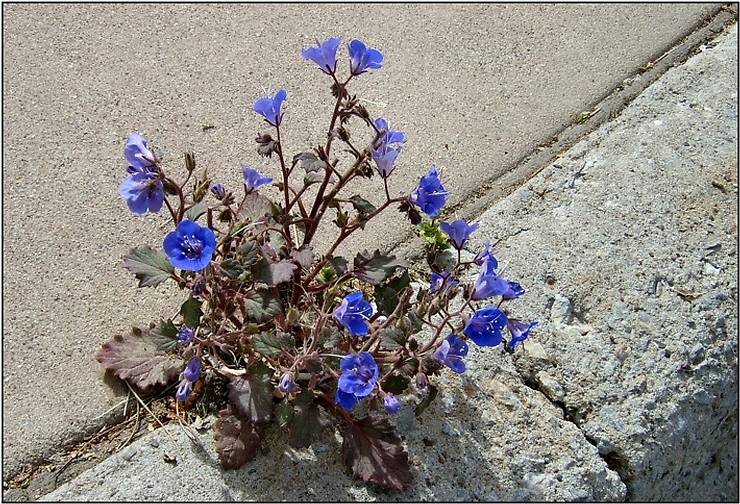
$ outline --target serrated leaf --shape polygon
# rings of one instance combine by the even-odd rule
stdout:
[[[387,417],[372,414],[349,424],[343,435],[342,456],[344,464],[352,470],[354,475],[364,481],[385,489],[401,491],[409,487],[414,480],[407,454],[402,445],[401,439],[395,432]]]
[[[379,284],[391,276],[397,267],[408,268],[408,264],[405,260],[398,259],[394,256],[383,256],[378,249],[371,255],[365,250],[357,255],[354,260],[354,269],[352,274],[357,278],[373,285]]]
[[[228,277],[233,280],[237,279],[245,270],[243,265],[238,261],[234,259],[224,259],[221,264],[221,267]]]
[[[194,205],[186,211],[185,216],[188,219],[194,221],[199,217],[207,212],[209,206],[206,202],[201,202]]]
[[[252,422],[233,413],[230,408],[225,408],[214,424],[214,433],[215,447],[222,465],[224,469],[236,469],[241,467],[252,460],[262,441],[263,426]]]
[[[315,396],[311,390],[305,389],[299,393],[294,402],[294,416],[289,431],[290,436],[288,442],[294,448],[304,448],[310,446],[313,441],[318,438],[324,428],[328,426],[329,422],[323,409],[319,407],[315,400]]]
[[[358,195],[353,195],[349,200],[350,202],[358,213],[363,216],[371,213],[376,210],[376,207],[371,203]]]
[[[254,321],[258,323],[266,322],[279,313],[281,310],[279,301],[273,297],[270,291],[266,290],[257,290],[248,293],[245,297],[244,301],[249,317]]]
[[[263,332],[253,336],[253,342],[255,350],[263,355],[270,356],[276,354],[282,350],[294,345],[294,340],[291,335],[284,333],[277,335],[271,333]]]
[[[307,186],[323,182],[324,176],[321,172],[308,172],[304,177],[304,185]]]
[[[274,286],[291,280],[295,271],[298,267],[293,261],[283,260],[273,263],[264,257],[254,265],[252,271],[256,280],[263,282],[270,286]]]
[[[403,394],[410,382],[410,379],[406,376],[401,375],[397,374],[393,374],[382,382],[382,391],[389,392],[398,395]]]
[[[180,312],[183,318],[185,325],[193,329],[199,326],[201,316],[202,318],[203,313],[200,306],[201,302],[191,296],[189,299],[182,304]]]
[[[306,268],[310,267],[312,265],[314,256],[313,250],[311,246],[304,246],[297,250],[293,250],[290,255],[292,259],[299,263],[301,267]]]
[[[348,262],[345,258],[341,257],[335,257],[331,256],[327,260],[329,264],[337,275],[342,276],[348,269]]]
[[[101,348],[96,352],[95,357],[103,366],[117,377],[123,380],[127,380],[138,388],[143,390],[155,385],[168,385],[176,380],[183,367],[183,362],[178,356],[167,353],[159,338],[154,337],[149,329],[134,328],[128,335],[117,335],[111,340],[103,344]]]
[[[324,169],[328,167],[327,163],[317,157],[315,153],[309,152],[303,152],[296,155],[293,160],[295,162],[300,161],[302,167],[307,173],[312,172],[319,172]]]
[[[398,305],[402,291],[410,286],[410,277],[406,269],[400,277],[396,277],[384,284],[375,286],[375,299],[379,313],[383,315],[388,316],[393,313]]]
[[[232,377],[228,384],[229,396],[229,401],[236,413],[253,422],[259,422],[268,421],[272,415],[272,400],[274,387],[270,382],[273,372],[262,363],[256,363],[249,370],[246,375]]]
[[[162,320],[155,328],[151,329],[151,336],[156,345],[165,352],[168,352],[176,348],[178,342],[177,338],[178,330],[171,320],[166,321]]]
[[[415,416],[418,417],[422,414],[425,409],[427,409],[432,402],[437,396],[438,390],[433,384],[429,383],[428,386],[428,392],[426,396],[422,402],[417,405],[415,409]]]
[[[256,191],[246,194],[243,202],[240,206],[237,214],[240,219],[244,219],[248,222],[256,225],[255,232],[259,232],[266,227],[267,221],[271,219],[272,211],[272,204],[270,200]]]
[[[124,257],[124,264],[127,269],[132,272],[139,281],[139,287],[155,287],[169,278],[174,272],[174,268],[170,262],[166,254],[162,251],[150,249],[149,245],[132,249]]]
[[[384,347],[390,350],[393,350],[404,346],[406,342],[406,335],[399,329],[395,327],[384,328],[380,333],[380,337]]]
[[[294,409],[291,403],[287,399],[280,402],[275,408],[275,415],[277,423],[280,428],[284,428],[288,426],[291,422],[293,418],[294,414]]]

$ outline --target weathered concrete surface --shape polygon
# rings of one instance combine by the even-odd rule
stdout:
[[[672,69],[613,120],[584,139],[514,193],[482,214],[470,250],[474,253],[485,240],[498,241],[495,250],[510,277],[521,280],[529,293],[510,305],[512,316],[542,321],[529,342],[511,358],[498,349],[471,348],[468,373],[445,377],[441,395],[416,423],[407,408],[396,418],[405,435],[417,476],[415,486],[401,494],[378,493],[353,482],[338,461],[339,442],[331,436],[308,451],[286,450],[283,438],[274,432],[269,452],[239,471],[219,471],[209,431],[200,436],[203,450],[190,443],[177,425],[155,432],[45,497],[49,500],[277,499],[292,500],[621,500],[737,500],[737,26],[733,26],[684,65]],[[163,461],[165,452],[179,457],[176,468]]]
[[[360,78],[355,90],[367,99],[371,112],[385,115],[410,138],[394,181],[397,191],[409,191],[433,162],[442,166],[455,203],[467,202],[472,193],[503,174],[536,146],[548,140],[644,65],[656,59],[720,8],[720,4],[638,5],[132,5],[14,4],[3,4],[3,271],[3,476],[5,480],[27,465],[52,458],[60,447],[95,431],[121,411],[105,414],[121,397],[101,380],[101,368],[92,356],[97,348],[114,334],[172,312],[182,299],[175,289],[136,291],[134,278],[123,269],[120,258],[131,246],[147,243],[156,247],[169,227],[161,216],[132,217],[116,191],[126,172],[121,152],[126,135],[135,130],[145,135],[178,167],[183,152],[192,148],[200,165],[229,186],[238,185],[239,162],[256,164],[274,175],[275,165],[257,159],[252,141],[261,121],[246,109],[263,93],[285,86],[289,92],[284,134],[291,153],[313,146],[321,137],[322,124],[315,121],[316,111],[325,110],[326,82],[298,53],[319,38],[335,35],[361,38],[386,52],[384,70]],[[409,227],[394,214],[364,234],[365,246],[401,241]]]

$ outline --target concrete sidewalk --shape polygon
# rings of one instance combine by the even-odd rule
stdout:
[[[717,13],[720,5],[679,5],[527,6],[440,6],[434,5],[312,6],[201,5],[147,6],[4,5],[4,159],[3,474],[5,481],[19,474],[25,466],[51,459],[65,445],[120,415],[120,410],[105,413],[122,398],[105,383],[93,353],[111,335],[163,315],[181,302],[177,290],[135,291],[133,278],[121,267],[120,256],[133,245],[162,240],[161,217],[133,218],[116,192],[125,171],[120,149],[128,131],[140,131],[176,163],[183,150],[194,149],[199,163],[230,186],[237,184],[239,162],[257,162],[251,142],[259,122],[243,109],[260,95],[285,85],[289,92],[286,146],[299,150],[321,138],[311,112],[322,105],[311,68],[298,54],[315,39],[337,34],[361,38],[385,52],[387,67],[359,83],[357,91],[410,137],[397,182],[399,188],[411,188],[432,162],[441,165],[461,216],[475,212],[475,206],[462,203],[484,193],[488,203],[508,187],[495,188],[502,179],[513,189],[543,164],[522,171],[520,161],[571,123],[578,113],[592,109],[641,67],[655,60]],[[330,443],[312,464],[299,455],[276,458],[277,467],[264,462],[235,473],[220,473],[209,461],[209,434],[203,436],[206,452],[192,451],[174,428],[169,430],[181,447],[165,447],[166,433],[147,439],[48,497],[52,499],[325,499],[372,498],[345,474],[318,481],[314,465],[324,468],[336,454]],[[585,442],[584,457],[602,479],[578,489],[592,498],[624,498],[624,483]],[[393,215],[364,235],[365,244],[403,242],[408,230]],[[315,492],[274,494],[267,483],[253,493],[249,488],[253,472],[272,483],[306,477]],[[525,497],[501,492],[508,481],[467,490],[476,499]],[[406,498],[465,499],[441,484],[431,492],[410,493]],[[178,451],[179,466],[170,474],[162,464],[162,449]],[[531,402],[558,418],[541,395],[524,391]],[[541,315],[548,303],[535,295],[531,313]],[[493,205],[479,219],[492,225],[499,214]],[[633,135],[653,116],[626,126]],[[545,498],[579,497],[556,489]],[[519,165],[518,180],[507,180],[507,170]],[[423,428],[409,433],[409,445],[420,440]],[[430,473],[442,478],[445,468],[431,467]],[[737,130],[724,133],[737,146]],[[211,473],[217,489],[200,478]],[[374,25],[366,21],[381,15],[385,22]],[[130,486],[106,475],[129,478]],[[669,104],[652,103],[658,113]],[[615,162],[613,170],[631,169]],[[283,464],[303,470],[296,475]],[[700,85],[720,85],[707,78]],[[677,57],[671,52],[659,65]],[[529,283],[542,282],[534,272]],[[575,437],[575,426],[564,426]]]

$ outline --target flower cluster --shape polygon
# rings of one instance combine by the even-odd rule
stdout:
[[[471,262],[461,259],[480,223],[444,219],[449,193],[435,164],[400,196],[390,197],[395,172],[409,169],[401,155],[409,138],[385,117],[374,117],[348,88],[354,79],[384,66],[384,53],[358,40],[349,41],[345,78],[339,61],[340,37],[332,37],[300,53],[330,79],[334,109],[323,143],[288,158],[281,132],[289,97],[285,88],[256,100],[251,107],[265,130],[256,134],[256,154],[276,161],[278,168],[271,174],[241,163],[244,194],[240,202],[223,183],[210,179],[205,171],[197,176],[194,154],[187,152],[184,177],[175,179],[141,134],[129,134],[124,150],[128,175],[120,185],[120,194],[135,215],[168,210],[174,226],[155,249],[145,246],[132,249],[123,260],[143,288],[173,280],[187,295],[177,316],[107,343],[96,355],[108,370],[143,390],[152,386],[176,387],[175,397],[186,408],[219,384],[229,390],[214,429],[224,467],[236,467],[249,461],[261,441],[264,423],[274,420],[285,429],[293,446],[307,446],[320,435],[328,417],[346,425],[343,459],[360,479],[388,488],[404,489],[412,479],[407,457],[385,416],[410,406],[419,414],[436,396],[435,378],[447,368],[456,374],[466,373],[470,348],[500,346],[512,353],[537,324],[512,318],[506,304],[526,293],[519,284],[506,278],[488,242]],[[380,250],[358,250],[350,261],[337,253],[344,241],[390,207],[395,207],[439,246],[428,257],[430,271],[413,286],[407,262]],[[367,199],[350,191],[354,180],[379,176],[383,189]],[[321,252],[314,243],[319,224],[334,214],[333,242]],[[346,166],[335,158],[338,143],[351,157]],[[374,457],[374,452],[387,450],[390,444],[398,445],[388,457]],[[348,132],[359,124],[366,128],[365,133]]]

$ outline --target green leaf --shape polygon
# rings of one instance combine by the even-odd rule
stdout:
[[[408,264],[405,260],[398,259],[394,256],[383,256],[378,249],[371,255],[365,250],[357,255],[354,260],[354,265],[353,276],[361,280],[374,285],[379,284],[391,276],[397,267],[408,268]]]
[[[355,209],[361,216],[365,216],[375,211],[376,207],[371,203],[358,195],[353,195],[349,200]]]
[[[330,256],[327,260],[329,264],[337,275],[343,275],[347,271],[348,267],[348,262],[345,258],[341,257],[336,257]]]
[[[155,328],[151,329],[151,335],[157,346],[166,352],[170,351],[177,347],[178,342],[177,338],[178,330],[171,320],[166,321],[162,320]]]
[[[180,312],[183,318],[185,325],[193,329],[199,326],[201,316],[202,318],[203,313],[200,307],[201,303],[192,296],[182,304]]]
[[[214,424],[214,435],[215,447],[222,465],[224,469],[238,469],[253,459],[261,444],[264,427],[262,423],[254,423],[234,413],[228,406],[226,409],[221,411],[221,416]]]
[[[155,385],[168,385],[177,379],[184,365],[183,360],[176,355],[167,352],[167,344],[163,342],[161,336],[155,336],[150,329],[133,328],[129,334],[123,335],[117,335],[111,340],[103,344],[101,348],[96,352],[95,357],[104,367],[120,379],[127,380],[133,385],[142,390]]]
[[[258,323],[266,322],[279,313],[281,309],[279,301],[273,297],[270,291],[266,290],[257,290],[248,293],[244,299],[248,314],[251,319]]]
[[[302,167],[307,173],[312,172],[318,172],[327,168],[328,167],[327,163],[317,157],[315,153],[309,152],[302,152],[293,157],[293,163],[300,161]]]
[[[295,340],[290,334],[284,333],[277,335],[272,333],[262,332],[253,337],[253,342],[255,350],[263,355],[271,356],[279,352],[283,349],[289,348],[295,344]]]
[[[186,211],[185,216],[188,219],[194,221],[199,217],[207,212],[209,206],[206,202],[201,202],[194,205]]]
[[[380,337],[384,347],[391,350],[405,346],[406,340],[406,335],[399,329],[395,327],[384,328],[380,333]]]
[[[294,416],[294,409],[291,403],[286,399],[279,403],[275,408],[275,415],[277,422],[278,426],[282,429],[286,428],[291,422]]]
[[[273,371],[259,361],[250,368],[246,375],[232,377],[228,385],[229,393],[229,401],[239,415],[253,422],[261,422],[268,421],[272,416],[272,400],[274,387],[271,382]]]
[[[410,379],[406,376],[401,375],[397,374],[393,374],[382,382],[382,391],[389,392],[398,395],[402,394],[406,389],[410,383]]]
[[[343,434],[342,455],[343,463],[352,470],[354,475],[364,481],[385,489],[400,491],[404,490],[410,486],[414,479],[411,471],[408,455],[403,448],[401,439],[395,432],[393,427],[387,417],[375,414],[371,414],[355,422],[351,422]]]
[[[424,221],[419,224],[419,230],[420,236],[422,236],[427,244],[437,250],[441,251],[449,249],[451,245],[448,237],[445,233],[441,231],[439,221],[434,220],[432,221]]]
[[[162,251],[150,249],[149,245],[132,249],[123,257],[125,267],[134,274],[139,281],[139,287],[154,287],[158,285],[169,278],[174,274],[174,268],[170,262],[166,254]]]
[[[304,177],[304,186],[309,186],[314,184],[323,182],[324,176],[322,173],[316,172],[308,172]]]
[[[401,294],[410,284],[410,278],[407,269],[403,273],[400,277],[395,277],[385,284],[381,285],[376,285],[375,290],[375,298],[379,313],[383,315],[388,316],[394,312],[399,302]]]
[[[308,389],[304,389],[299,393],[294,402],[294,416],[289,431],[289,444],[294,448],[304,448],[310,446],[313,441],[318,438],[324,428],[329,425],[329,421],[323,409],[318,406],[315,400],[315,396],[312,391]]]

